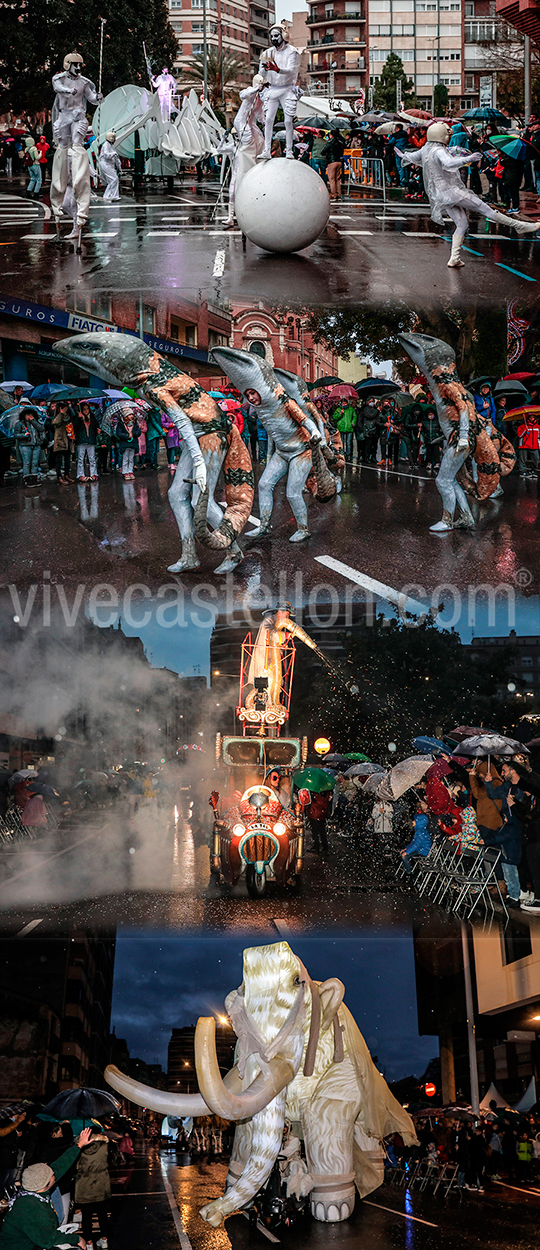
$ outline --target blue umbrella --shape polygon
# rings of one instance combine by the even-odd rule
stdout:
[[[437,738],[426,736],[420,736],[412,739],[412,746],[421,754],[431,754],[440,751],[450,754],[450,749],[447,744]]]
[[[461,116],[460,121],[464,120],[479,121],[490,121],[496,123],[501,123],[508,124],[509,118],[498,110],[491,107],[485,106],[466,111]]]
[[[32,389],[28,394],[29,400],[38,401],[46,401],[63,391],[71,389],[65,384],[47,382],[39,385]]]

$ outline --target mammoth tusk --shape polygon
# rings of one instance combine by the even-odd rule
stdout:
[[[244,1120],[256,1115],[264,1109],[294,1078],[295,1073],[292,1064],[278,1057],[271,1059],[268,1065],[268,1075],[259,1074],[245,1092],[237,1093],[228,1088],[220,1073],[217,1059],[215,1043],[215,1017],[203,1017],[198,1020],[195,1036],[195,1061],[199,1085],[205,1100],[213,1113],[218,1114],[229,1120]]]
[[[137,1081],[123,1073],[115,1065],[109,1065],[105,1070],[105,1079],[121,1095],[137,1105],[147,1107],[164,1115],[172,1115],[180,1118],[190,1116],[207,1116],[210,1111],[209,1105],[200,1094],[187,1094],[183,1095],[155,1089]],[[242,1082],[235,1067],[224,1078],[225,1085],[233,1096],[242,1092]]]

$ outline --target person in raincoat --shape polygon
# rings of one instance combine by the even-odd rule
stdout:
[[[103,197],[103,202],[116,202],[120,200],[119,183],[119,172],[121,168],[121,162],[114,146],[116,139],[116,134],[113,129],[106,132],[105,141],[100,149],[99,162],[100,174],[106,185]]]
[[[481,162],[481,152],[468,152],[462,149],[453,153],[448,149],[452,131],[446,122],[434,122],[428,128],[426,134],[426,144],[420,149],[414,151],[407,149],[400,153],[402,165],[412,164],[421,165],[426,192],[430,202],[432,220],[444,225],[444,212],[455,224],[455,231],[452,237],[452,247],[448,267],[461,267],[464,263],[461,259],[461,250],[468,226],[467,211],[476,211],[492,221],[514,227],[520,234],[533,233],[540,228],[540,222],[526,222],[499,211],[486,204],[473,191],[465,188],[459,171],[474,162]]]
[[[37,1161],[22,1172],[21,1186],[16,1195],[11,1201],[0,1232],[0,1250],[53,1250],[57,1247],[77,1246],[85,1250],[86,1244],[85,1238],[77,1233],[61,1230],[50,1196],[59,1181],[79,1157],[81,1150],[85,1148],[91,1137],[91,1129],[86,1129],[77,1137],[76,1142],[50,1165]]]
[[[100,1232],[100,1236],[96,1243],[100,1250],[107,1250],[108,1214],[107,1204],[111,1196],[111,1185],[109,1167],[109,1153],[113,1148],[113,1144],[108,1139],[99,1125],[91,1133],[90,1139],[77,1162],[74,1197],[76,1204],[81,1207],[82,1219],[82,1235],[86,1245],[86,1250],[93,1250],[92,1218],[95,1212]]]
[[[412,840],[405,849],[400,852],[404,871],[409,874],[412,872],[411,860],[413,856],[426,858],[431,849],[432,839],[429,824],[429,809],[425,800],[421,800],[418,805],[417,813],[414,818],[414,834]]]

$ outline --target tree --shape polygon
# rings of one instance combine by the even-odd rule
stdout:
[[[208,93],[210,103],[214,108],[220,105],[226,88],[246,81],[250,73],[250,67],[247,58],[237,57],[229,53],[223,53],[216,47],[208,46],[207,53],[207,71]],[[204,56],[201,52],[187,62],[183,70],[183,77],[193,85],[193,79],[198,86],[204,82]]]
[[[361,306],[355,309],[307,310],[308,324],[316,342],[325,342],[346,360],[358,344],[363,354],[378,362],[394,359],[399,376],[406,382],[411,381],[415,373],[414,367],[404,352],[398,337],[399,333],[415,330],[432,335],[449,343],[455,351],[459,376],[464,380],[485,373],[502,377],[506,372],[507,332],[506,309],[486,309],[470,298],[466,307],[425,307],[419,312],[413,311],[408,304],[390,302],[376,309]]]
[[[449,103],[449,95],[447,87],[444,83],[439,82],[434,86],[433,106],[434,116],[442,116],[446,114]]]
[[[105,18],[102,91],[105,95],[122,84],[133,83],[148,86],[148,81],[142,46],[145,39],[149,58],[158,73],[164,65],[172,67],[178,51],[177,40],[169,23],[167,0],[89,0],[83,5],[76,5],[69,0],[15,0],[2,8],[2,39],[0,49],[0,112],[11,110],[17,115],[50,109],[53,103],[52,75],[62,70],[64,57],[68,52],[77,51],[84,57],[86,75],[98,86],[100,39],[100,18]]]
[[[396,110],[396,82],[401,81],[402,103],[403,108],[414,106],[416,99],[413,80],[407,77],[401,59],[396,53],[390,52],[375,85],[374,92],[374,107],[392,112]]]
[[[481,659],[462,643],[457,632],[438,628],[430,618],[422,623],[387,619],[380,614],[372,624],[364,623],[349,635],[345,659],[340,666],[346,676],[353,679],[360,692],[355,696],[318,666],[304,672],[301,665],[296,675],[292,711],[297,725],[309,724],[329,738],[335,751],[364,750],[375,760],[388,757],[388,742],[394,742],[397,747],[396,758],[412,753],[411,739],[420,734],[436,736],[458,724],[482,725],[504,732],[512,727],[519,714],[515,700],[505,701],[499,693],[509,679],[514,652],[511,647],[501,649],[495,658]]]

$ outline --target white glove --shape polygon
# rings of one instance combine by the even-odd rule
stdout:
[[[207,478],[205,462],[202,459],[194,463],[194,473],[195,481],[200,490],[203,491],[206,487]]]
[[[314,430],[311,435],[311,442],[319,445],[325,441],[322,435],[319,430]]]
[[[482,154],[479,152],[475,152],[473,153],[472,153],[469,159],[469,163],[476,162],[480,163],[482,159]]]
[[[456,455],[463,451],[468,449],[469,445],[468,439],[460,438],[457,444],[456,451]]]

